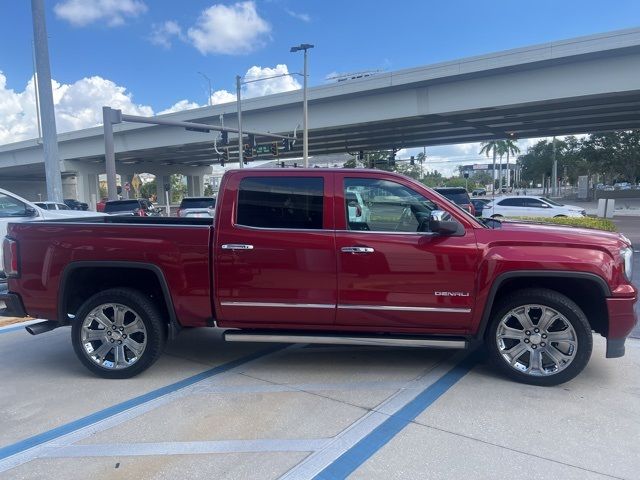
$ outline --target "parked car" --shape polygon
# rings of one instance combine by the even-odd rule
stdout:
[[[484,206],[488,204],[491,200],[489,199],[471,199],[471,202],[474,208],[476,217],[481,217]]]
[[[107,201],[105,204],[104,213],[111,215],[128,216],[139,216],[143,217],[150,216],[161,216],[161,211],[157,208],[147,199],[127,199],[123,200]]]
[[[95,212],[85,212],[75,211],[68,209],[51,209],[43,208],[13,193],[0,188],[0,278],[4,278],[3,255],[3,244],[2,240],[7,232],[8,223],[18,223],[42,220],[72,218],[96,216],[102,215]],[[36,202],[47,204],[51,202]]]
[[[586,212],[584,208],[577,206],[560,204],[546,197],[538,196],[505,196],[496,198],[485,206],[482,211],[482,217],[489,218],[512,217],[582,217],[586,216]]]
[[[482,188],[477,188],[472,191],[472,196],[482,196],[487,194],[487,193],[486,189]]]
[[[63,201],[70,209],[75,210],[87,211],[89,207],[87,203],[78,201],[79,200],[73,199],[64,199]]]
[[[464,209],[468,211],[471,215],[475,215],[475,209],[468,194],[467,190],[461,187],[439,187],[433,189],[437,192],[454,203],[461,206]]]
[[[34,204],[41,208],[45,210],[71,210],[66,204],[62,203],[55,202],[49,201],[46,201],[42,202],[34,202]]]
[[[330,343],[387,346],[474,348],[483,343],[495,366],[514,379],[536,385],[555,385],[572,379],[586,366],[592,353],[592,330],[605,337],[607,358],[623,357],[625,340],[638,321],[634,308],[638,292],[632,282],[633,250],[629,241],[618,233],[515,222],[499,222],[491,229],[421,183],[391,172],[341,169],[244,169],[227,171],[222,178],[216,218],[149,218],[108,216],[57,223],[11,224],[5,241],[8,282],[0,298],[7,306],[4,315],[49,319],[27,327],[36,334],[71,324],[71,342],[78,358],[92,372],[106,378],[129,378],[143,371],[159,358],[166,340],[174,338],[182,327],[218,327],[227,329],[223,337],[228,342]],[[344,194],[362,188],[373,213],[368,223],[350,223]]]
[[[215,209],[216,199],[213,197],[186,197],[188,198],[183,198],[176,214],[178,217],[185,218],[191,217],[198,218],[215,217]]]
[[[370,221],[371,214],[371,210],[366,204],[360,191],[354,190],[345,191],[345,197],[349,223],[366,223]]]

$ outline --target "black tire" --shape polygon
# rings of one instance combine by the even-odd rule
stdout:
[[[503,216],[499,214],[494,214],[496,215],[492,215],[491,218],[494,219],[499,220],[503,218]]]
[[[149,298],[137,290],[126,288],[112,288],[96,294],[89,298],[79,309],[73,322],[71,335],[74,350],[80,361],[93,373],[103,378],[114,379],[130,378],[140,373],[149,367],[158,359],[164,348],[166,341],[166,324],[160,314],[158,309]],[[113,333],[106,328],[100,328],[103,324],[88,319],[89,314],[100,307],[111,304],[115,304],[130,309],[122,315],[124,325],[120,331],[134,324],[139,325],[138,319],[142,322],[143,328],[138,326],[127,341],[125,331],[121,332],[114,330]],[[92,358],[88,350],[89,346],[93,352],[99,352],[104,342],[105,348],[109,348],[108,343],[98,340],[83,343],[83,328],[84,321],[91,322],[84,332],[99,333],[106,332],[114,337],[107,337],[111,343],[118,342],[132,342],[135,334],[135,346],[137,347],[144,342],[144,346],[138,356],[125,344],[118,353],[125,358],[124,363],[131,365],[117,366],[119,362],[115,357],[115,350],[107,352],[102,360]],[[115,310],[107,308],[101,311],[112,323],[115,318]],[[109,311],[113,312],[112,318],[109,318]],[[112,360],[107,360],[110,355]]]
[[[539,288],[533,288],[518,291],[505,297],[493,310],[491,322],[485,336],[485,341],[491,362],[507,376],[519,382],[541,386],[554,386],[571,380],[585,368],[591,356],[593,343],[590,325],[585,315],[575,302],[556,291]],[[547,328],[538,332],[524,328],[521,333],[514,333],[522,323],[515,315],[511,315],[503,322],[510,313],[516,312],[521,315],[525,311],[530,312],[523,316],[530,320],[533,327],[537,329],[543,323],[541,318],[535,319],[535,316],[548,311],[551,318],[557,312],[556,320],[549,321]],[[532,365],[532,361],[536,354],[541,359],[538,374]],[[564,342],[555,342],[551,339],[554,334],[567,338],[575,338]],[[499,326],[505,338],[497,339]],[[527,349],[517,357],[515,353]],[[564,362],[557,362],[558,358],[562,358]],[[513,338],[520,335],[522,340]],[[567,356],[571,361],[563,359]],[[543,366],[546,359],[547,367]]]

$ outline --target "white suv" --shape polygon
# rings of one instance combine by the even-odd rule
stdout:
[[[0,280],[4,277],[3,258],[2,249],[3,241],[7,231],[8,224],[11,223],[40,220],[79,217],[103,216],[104,214],[89,211],[65,210],[50,210],[44,209],[29,201],[4,189],[0,189]]]
[[[482,217],[487,218],[514,217],[582,217],[586,216],[586,211],[581,207],[570,205],[564,205],[556,202],[545,197],[537,196],[504,196],[497,198],[485,205],[482,211]]]

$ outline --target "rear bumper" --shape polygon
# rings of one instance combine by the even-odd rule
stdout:
[[[2,282],[0,285],[0,316],[11,317],[28,317],[21,299],[17,294],[8,292],[8,286],[6,282]]]
[[[634,306],[637,299],[636,297],[630,298],[606,298],[609,321],[609,326],[607,338],[607,345],[606,358],[615,358],[622,357],[625,352],[625,340],[637,324],[638,320],[635,311]]]

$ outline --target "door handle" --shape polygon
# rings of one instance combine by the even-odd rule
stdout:
[[[251,250],[255,247],[254,246],[249,244],[224,244],[220,247],[225,250]]]
[[[352,246],[348,247],[342,247],[341,250],[342,253],[350,253],[354,254],[361,253],[373,253],[374,249],[370,247]]]

